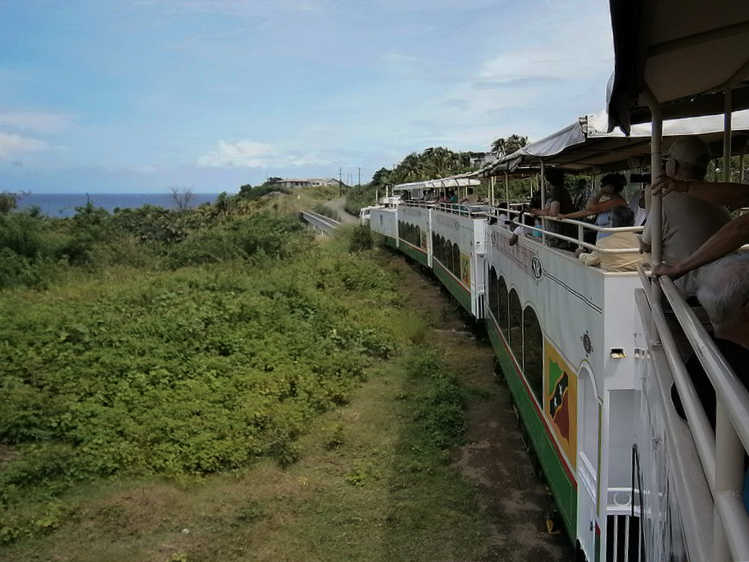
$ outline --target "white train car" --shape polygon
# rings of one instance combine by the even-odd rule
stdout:
[[[637,321],[629,297],[640,282],[636,272],[608,272],[584,265],[570,252],[549,247],[539,238],[523,236],[515,245],[509,245],[513,234],[505,227],[493,223],[486,228],[489,241],[486,261],[487,291],[487,330],[517,408],[557,504],[568,535],[577,539],[582,550],[590,555],[601,551],[607,525],[618,515],[628,515],[631,503],[630,447],[637,427],[637,404],[633,360],[637,354],[631,342]]]
[[[431,209],[431,245],[433,249],[432,268],[437,277],[465,310],[478,319],[484,318],[484,296],[485,292],[484,273],[484,262],[486,250],[486,228],[487,222],[486,209],[443,204]]]

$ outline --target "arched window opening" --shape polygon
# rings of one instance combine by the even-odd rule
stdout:
[[[453,268],[453,272],[456,277],[461,278],[460,263],[460,251],[459,247],[457,243],[455,243],[452,248]]]
[[[488,278],[488,294],[489,308],[492,314],[496,319],[497,315],[497,280],[495,267],[491,266],[489,271]]]
[[[496,317],[503,335],[508,339],[509,338],[508,325],[508,292],[504,278],[500,275],[498,283],[498,295],[497,297],[498,309]]]
[[[513,288],[509,293],[509,331],[510,347],[518,363],[522,363],[522,310],[517,292]]]
[[[523,313],[523,366],[524,374],[531,388],[539,403],[543,403],[543,336],[540,324],[533,308],[526,306]]]

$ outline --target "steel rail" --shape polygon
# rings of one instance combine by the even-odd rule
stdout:
[[[302,210],[300,213],[301,218],[306,222],[317,229],[326,234],[330,233],[342,224],[338,221],[329,217],[307,210]]]

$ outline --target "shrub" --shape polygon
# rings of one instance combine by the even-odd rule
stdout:
[[[372,249],[373,241],[371,231],[369,225],[360,225],[353,229],[351,236],[349,251],[354,252],[358,252]]]
[[[325,205],[321,203],[315,205],[312,210],[316,213],[333,219],[340,222],[341,218],[339,214]]]

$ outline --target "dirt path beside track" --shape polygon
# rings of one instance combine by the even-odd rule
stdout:
[[[479,488],[480,508],[489,516],[491,531],[489,553],[485,560],[517,561],[574,561],[574,551],[564,531],[551,535],[546,530],[546,515],[555,507],[545,484],[536,474],[514,414],[510,392],[501,374],[494,374],[494,354],[481,326],[476,326],[429,272],[410,261],[412,276],[408,275],[409,301],[416,307],[429,307],[441,311],[439,327],[431,329],[428,340],[442,350],[449,365],[458,373],[463,384],[482,393],[484,398],[472,399],[468,401],[466,444],[453,452],[453,462],[467,479]],[[394,254],[394,259],[406,261],[404,257]]]

